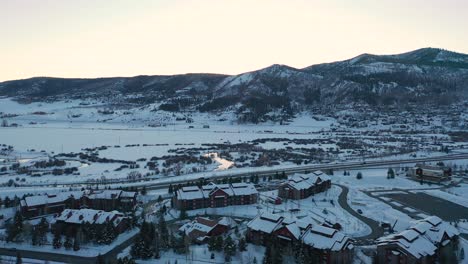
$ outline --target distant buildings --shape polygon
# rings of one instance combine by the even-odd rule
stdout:
[[[435,216],[432,216],[427,218],[420,220],[408,229],[399,233],[390,235],[377,240],[378,263],[435,263],[444,254],[452,250],[453,243],[457,238],[459,234],[457,229]]]
[[[270,243],[274,238],[279,239],[280,243],[295,246],[304,246],[316,256],[325,263],[352,263],[353,244],[351,239],[338,230],[320,225],[314,224],[305,220],[293,220],[276,214],[272,214],[264,212],[252,220],[248,224],[248,231],[247,236],[251,242],[262,244]]]
[[[279,186],[278,192],[278,196],[282,198],[293,199],[304,199],[308,197],[317,193],[323,192],[331,187],[331,178],[327,175],[321,171],[317,171],[310,174],[295,174],[291,177],[284,183]]]
[[[106,190],[88,191],[59,192],[55,194],[51,194],[31,196],[26,197],[20,201],[20,210],[23,216],[29,218],[37,217],[45,215],[59,213],[66,209],[71,209],[90,208],[99,210],[110,211],[114,210],[127,211],[131,210],[136,204],[137,192],[128,192],[120,190]]]
[[[212,183],[200,187],[194,186],[184,187],[178,190],[177,191],[175,197],[173,198],[174,206],[179,209],[191,210],[203,208],[225,207],[232,205],[244,205],[257,203],[258,197],[258,192],[253,184],[247,183],[217,184]]]
[[[422,164],[416,164],[412,169],[411,167],[408,173],[408,174],[412,179],[420,181],[427,181],[439,183],[439,182],[450,181],[451,179],[451,169],[446,167],[440,166],[434,166]]]

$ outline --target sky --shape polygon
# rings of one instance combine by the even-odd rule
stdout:
[[[468,1],[462,0],[248,0],[0,0],[0,81],[42,76],[91,78],[96,77],[175,74],[198,72],[237,74],[266,67],[273,64],[284,64],[298,68],[320,63],[348,59],[363,53],[384,54],[394,54],[425,47],[437,47],[468,54]]]

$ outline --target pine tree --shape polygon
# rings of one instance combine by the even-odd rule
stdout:
[[[248,250],[246,248],[247,244],[246,246],[246,242],[245,238],[241,238],[239,241],[239,246],[238,244],[239,250],[240,251],[244,251]]]
[[[235,254],[236,250],[236,246],[231,237],[229,236],[228,236],[225,241],[223,249],[224,249],[225,259],[228,263],[229,262],[234,254]]]
[[[268,243],[266,246],[266,248],[263,260],[263,264],[272,264],[272,253],[270,244]]]
[[[220,251],[223,250],[224,244],[223,238],[222,236],[218,236],[216,239],[216,245],[215,249],[216,251]]]
[[[216,242],[217,238],[213,236],[210,236],[209,240],[208,241],[208,247],[209,251],[214,251],[216,248]]]
[[[179,219],[182,220],[188,219],[186,218],[188,217],[187,214],[186,210],[183,206],[180,211]]]
[[[7,241],[14,241],[17,237],[17,236],[21,234],[23,230],[23,220],[22,216],[20,212],[16,212],[14,219],[13,224],[10,224],[7,228]]]
[[[53,242],[53,247],[54,249],[58,249],[61,248],[62,244],[61,240],[61,236],[59,232],[55,232]]]
[[[37,237],[38,245],[45,245],[47,242],[47,232],[49,228],[49,224],[45,218],[43,217],[38,225],[35,229],[37,230]]]
[[[163,249],[163,250],[168,248],[169,246],[169,233],[166,222],[163,215],[161,213],[159,216],[158,228],[158,232],[160,240],[160,248]]]
[[[74,251],[78,251],[80,250],[80,246],[78,236],[75,236],[73,245],[73,249]]]
[[[72,240],[73,239],[69,236],[66,236],[66,238],[64,244],[65,249],[69,250],[70,249],[73,247]]]
[[[360,180],[360,178],[361,180],[363,176],[361,172],[358,172],[356,178]]]

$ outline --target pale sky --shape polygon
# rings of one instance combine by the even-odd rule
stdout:
[[[38,76],[73,77],[94,77],[169,74],[200,72],[235,74],[258,69],[277,63],[299,68],[319,63],[347,59],[363,53],[386,54],[399,53],[425,47],[438,47],[468,54],[468,0],[462,0],[152,0],[0,0],[0,81]]]

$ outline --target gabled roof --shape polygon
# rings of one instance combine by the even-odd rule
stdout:
[[[82,209],[78,210],[72,209],[65,209],[62,213],[55,217],[55,221],[57,222],[61,221],[66,223],[77,224],[82,224],[86,223],[95,224],[104,224],[110,221],[116,226],[125,218],[121,213],[116,211],[108,212],[103,211],[99,210],[87,209]]]
[[[419,259],[426,256],[431,256],[435,254],[438,246],[447,242],[445,240],[446,236],[450,239],[460,234],[457,229],[446,222],[443,222],[440,218],[433,216],[417,221],[408,229],[396,234],[392,234],[378,239],[378,246],[391,245],[395,245],[401,249],[399,250],[413,256],[414,258]]]
[[[210,183],[207,185],[205,185],[200,188],[196,186],[184,187],[177,191],[177,200],[189,200],[209,198],[210,196],[218,190],[225,192],[229,196],[240,196],[247,195],[258,194],[258,192],[253,184],[249,183],[218,184]]]
[[[322,226],[318,225],[314,225],[314,226],[306,231],[302,237],[303,243],[317,249],[321,250],[325,250],[338,251],[345,250],[352,247],[351,239],[335,229]]]
[[[72,197],[75,199],[79,199],[87,193],[86,191],[71,191],[67,192],[60,192],[53,194],[49,194],[32,196],[28,196],[21,200],[21,206],[26,206],[30,207],[42,205],[58,203],[62,203],[66,201],[68,199]]]
[[[303,190],[308,189],[316,185],[322,183],[320,182],[331,180],[329,176],[324,173],[320,171],[316,171],[310,174],[295,174],[289,178],[287,182],[283,184],[285,184],[296,190]]]

